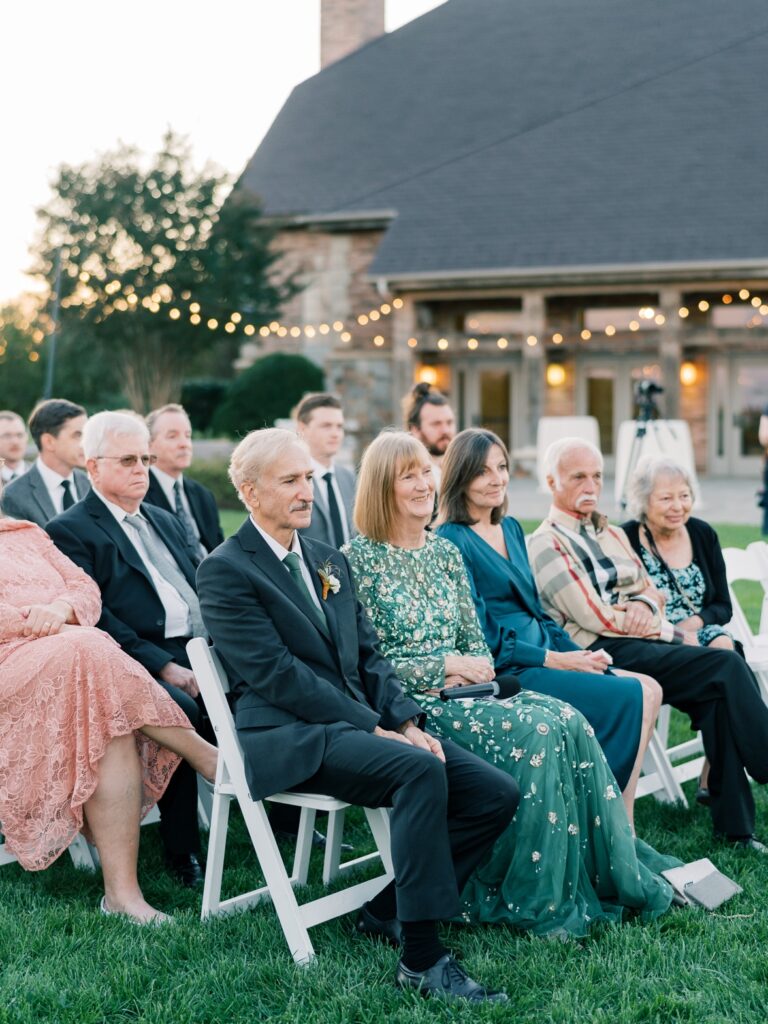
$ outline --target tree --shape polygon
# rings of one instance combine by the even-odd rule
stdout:
[[[44,329],[38,317],[40,312],[30,303],[14,302],[0,308],[0,408],[16,411],[25,419],[43,392],[44,370],[41,350],[45,337]]]
[[[285,301],[298,289],[292,277],[278,275],[274,264],[279,257],[271,245],[275,230],[264,223],[258,202],[243,192],[235,193],[222,208],[222,200],[230,183],[226,176],[206,166],[200,173],[192,168],[189,145],[169,130],[159,151],[145,170],[137,150],[124,146],[77,167],[62,165],[53,184],[51,201],[37,212],[43,224],[33,272],[44,277],[53,293],[58,258],[61,262],[61,323],[64,331],[78,335],[83,347],[97,346],[117,370],[123,390],[134,408],[141,412],[179,398],[183,378],[196,358],[216,348],[227,371],[242,341],[275,316]]]
[[[224,400],[215,413],[213,420],[213,430],[238,438],[249,430],[272,426],[276,419],[289,416],[293,408],[307,391],[322,391],[324,386],[324,376],[321,368],[305,357],[297,354],[272,353],[259,359],[231,382]]]

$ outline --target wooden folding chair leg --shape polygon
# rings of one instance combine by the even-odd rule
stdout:
[[[345,810],[329,811],[323,869],[323,881],[326,885],[340,874],[341,850],[345,817]]]
[[[291,881],[304,886],[307,882],[309,866],[313,843],[316,817],[316,812],[313,808],[301,807]]]

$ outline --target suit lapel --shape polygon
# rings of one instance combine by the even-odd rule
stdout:
[[[289,572],[263,539],[248,518],[239,529],[237,536],[243,548],[249,552],[252,561],[275,585],[289,597],[296,609],[326,642],[333,649],[333,643],[330,633],[324,633],[315,620],[305,609],[306,598],[291,577]],[[308,562],[311,575],[314,567]]]
[[[150,485],[148,491],[148,495],[151,499],[152,503],[173,514],[176,510],[171,508],[164,490],[151,468],[150,470]]]
[[[26,476],[34,499],[45,517],[46,522],[51,519],[56,515],[56,510],[52,502],[47,488],[36,466],[32,466],[27,472]]]
[[[200,533],[200,539],[203,540],[204,510],[202,504],[201,496],[195,488],[189,486],[187,481],[184,479],[183,487],[191,512]]]
[[[328,529],[330,522],[328,505],[322,492],[317,479],[313,478],[312,484],[313,484],[314,501],[313,516],[317,511],[323,519]]]
[[[100,527],[110,538],[128,564],[143,575],[154,591],[155,587],[150,575],[138,553],[111,512],[97,496],[91,490],[84,500],[88,512],[97,522]]]

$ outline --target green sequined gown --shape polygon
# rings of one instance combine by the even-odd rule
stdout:
[[[357,536],[345,550],[353,570],[358,595],[380,637],[382,653],[392,662],[406,690],[425,707],[431,732],[445,736],[513,775],[521,788],[521,802],[514,820],[462,893],[464,918],[471,923],[504,923],[542,935],[584,935],[592,921],[619,921],[627,907],[650,919],[669,909],[672,889],[656,872],[680,862],[657,853],[632,836],[619,789],[588,721],[568,704],[528,690],[511,699],[442,702],[425,691],[443,685],[445,655],[458,654],[491,657],[477,619],[461,555],[452,543],[430,533],[422,549],[403,549]]]

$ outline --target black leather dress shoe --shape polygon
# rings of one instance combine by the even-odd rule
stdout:
[[[474,1002],[508,1003],[509,999],[505,993],[490,991],[472,979],[465,973],[452,956],[445,954],[431,967],[425,971],[415,972],[408,969],[401,961],[396,972],[396,983],[400,988],[417,990],[424,997],[437,997],[449,999],[463,999]]]
[[[711,802],[710,792],[708,787],[698,786],[695,795],[696,802],[704,806],[709,806]]]
[[[368,908],[368,904],[364,904],[360,910],[355,925],[356,930],[359,934],[382,941],[396,948],[400,947],[402,943],[402,927],[400,921],[396,918],[382,920],[373,915]]]
[[[729,841],[733,843],[737,848],[748,849],[760,854],[768,854],[768,847],[754,836],[743,837],[727,837]]]
[[[313,848],[324,850],[326,845],[326,836],[317,829],[313,830],[312,844]],[[297,833],[279,829],[273,829],[273,833],[276,839],[283,841],[296,841],[297,837]],[[354,851],[354,846],[347,843],[341,843],[341,853],[350,853]]]
[[[183,886],[190,888],[197,888],[204,883],[204,870],[198,856],[192,853],[178,854],[166,853],[165,860],[168,869]]]

